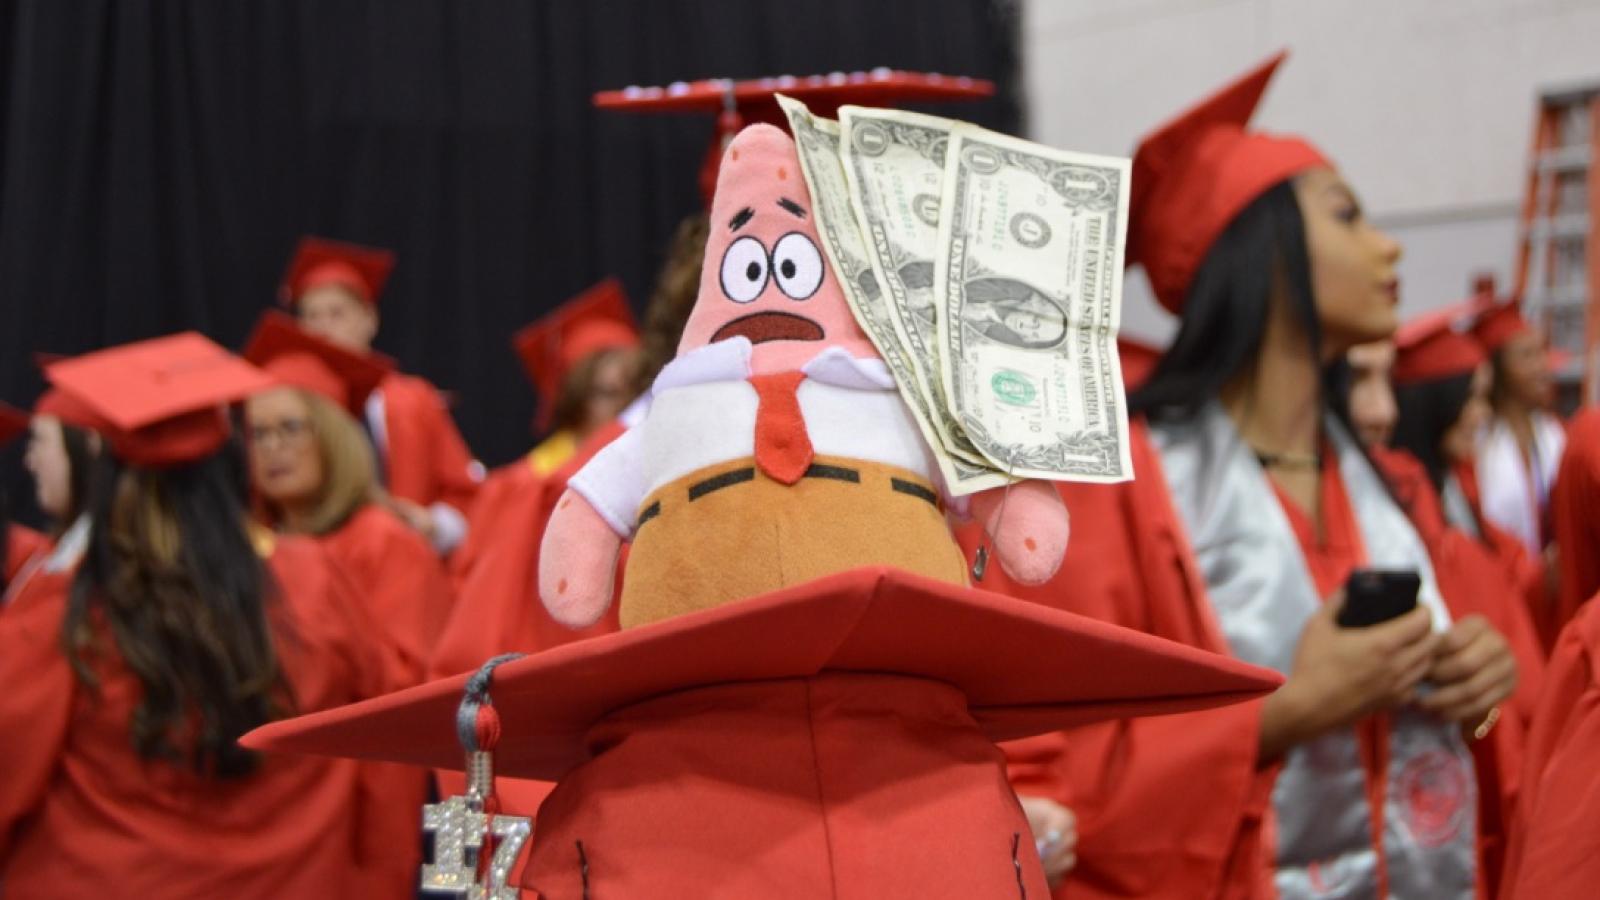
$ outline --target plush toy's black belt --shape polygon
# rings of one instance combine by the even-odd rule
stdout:
[[[729,470],[690,485],[687,490],[687,501],[693,502],[707,495],[722,489],[754,480],[756,469],[752,466]],[[861,471],[853,468],[818,463],[810,466],[802,476],[806,478],[821,478],[856,484],[861,483]],[[939,498],[934,491],[923,485],[902,478],[890,477],[890,486],[893,491],[921,499],[937,507]],[[639,515],[636,528],[661,514],[661,502],[657,500],[642,510]]]

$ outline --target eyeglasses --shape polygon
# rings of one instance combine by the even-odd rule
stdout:
[[[259,425],[251,425],[248,429],[248,437],[253,444],[266,445],[274,441],[287,445],[295,444],[307,438],[312,432],[312,426],[308,419],[300,418],[289,418],[275,424]]]

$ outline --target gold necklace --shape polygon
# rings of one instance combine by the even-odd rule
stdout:
[[[1265,469],[1307,470],[1316,471],[1321,469],[1323,460],[1321,453],[1268,452],[1252,446],[1252,450],[1260,465]]]

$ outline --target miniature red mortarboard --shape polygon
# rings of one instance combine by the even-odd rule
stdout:
[[[1178,313],[1200,263],[1229,223],[1252,202],[1276,184],[1307,169],[1329,165],[1324,155],[1302,139],[1248,131],[1247,126],[1270,80],[1287,53],[1280,53],[1143,139],[1134,153],[1132,174],[1128,264],[1142,263],[1158,300],[1167,310]]]
[[[1396,354],[1392,378],[1397,385],[1436,380],[1470,374],[1487,360],[1484,350],[1470,333],[1475,319],[1475,302],[1470,300],[1427,313],[1403,325],[1395,336]]]
[[[149,467],[172,466],[194,461],[217,451],[227,439],[230,430],[224,406],[272,385],[268,375],[196,332],[187,332],[115,347],[46,365],[43,373],[59,394],[52,408],[64,414],[62,420],[100,432],[114,456],[130,464]]]
[[[539,320],[522,328],[513,337],[513,345],[540,397],[540,428],[547,427],[563,382],[573,367],[592,354],[607,350],[633,348],[639,346],[639,334],[622,285],[614,278],[608,278],[567,301]]]
[[[500,666],[494,673],[494,704],[503,727],[496,751],[496,770],[503,775],[555,780],[587,757],[585,734],[596,721],[629,704],[670,692],[721,683],[808,677],[825,671],[882,672],[931,678],[962,690],[978,726],[998,742],[1094,721],[1210,708],[1261,696],[1282,683],[1277,674],[1226,657],[1074,614],[880,567],[852,570],[750,599],[558,647]],[[455,719],[467,676],[462,674],[368,701],[263,726],[240,740],[253,749],[402,762],[454,770],[463,766]],[[996,648],[1004,648],[1005,665],[996,665]]]
[[[293,317],[269,309],[260,318],[244,352],[244,358],[267,372],[277,384],[309,390],[358,415],[368,396],[394,368],[386,358],[376,354],[355,352],[318,337],[299,327]]]
[[[31,418],[28,413],[9,404],[0,402],[0,445],[8,444],[29,430]]]
[[[314,288],[332,284],[345,288],[364,303],[375,306],[395,263],[395,254],[389,250],[310,236],[301,239],[279,289],[279,301],[286,306],[293,308],[302,296]]]
[[[914,103],[980,99],[994,94],[994,83],[980,79],[881,69],[800,77],[787,75],[740,81],[721,79],[677,83],[664,87],[633,87],[596,93],[593,100],[596,107],[629,111],[705,113],[718,116],[715,132],[700,174],[700,186],[708,207],[715,188],[717,173],[726,143],[745,126],[762,121],[788,131],[788,124],[774,97],[779,92],[805,103],[813,114],[834,119],[840,106],[851,105],[883,107]]]

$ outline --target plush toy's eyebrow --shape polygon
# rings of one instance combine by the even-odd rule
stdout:
[[[749,207],[745,207],[735,214],[729,222],[730,231],[736,231],[747,223],[754,215],[754,210]]]
[[[806,216],[806,211],[795,202],[787,198],[781,198],[776,202],[780,207],[799,218],[804,219]]]

